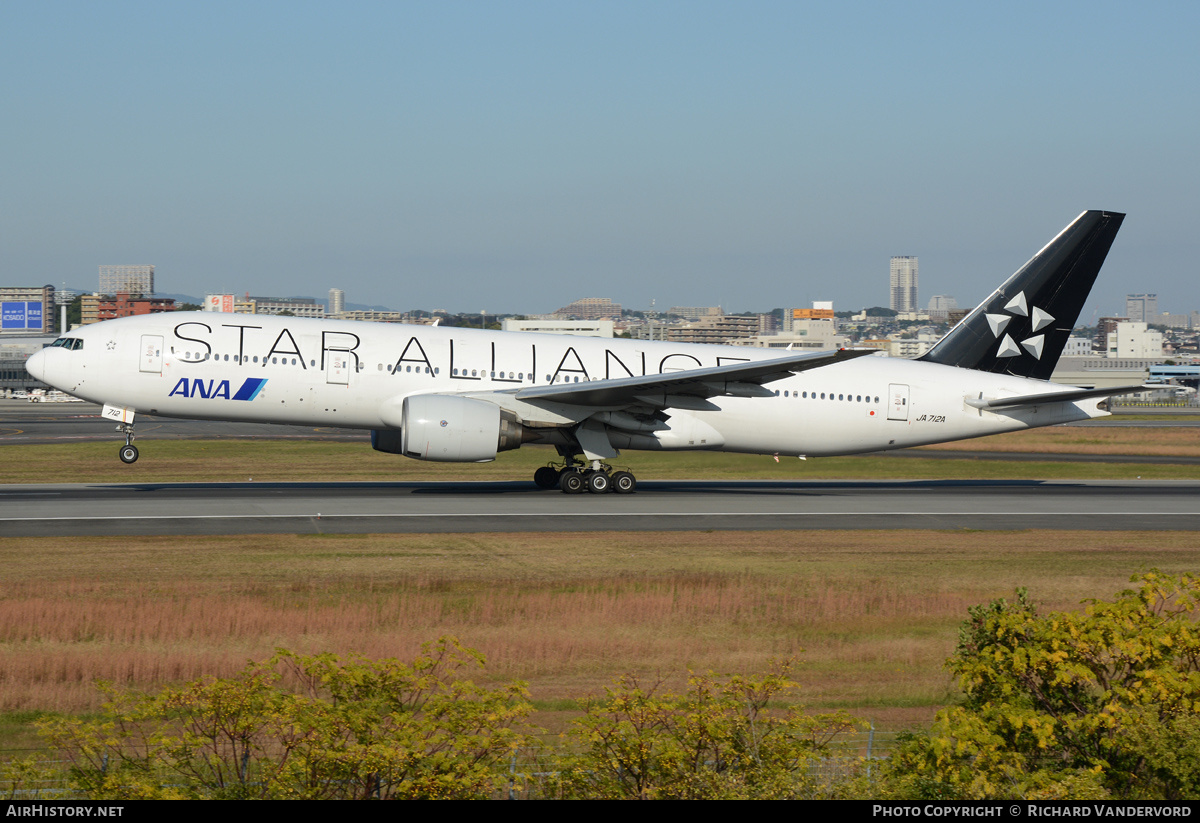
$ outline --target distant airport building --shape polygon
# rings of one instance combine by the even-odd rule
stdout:
[[[953,297],[948,295],[937,295],[930,299],[927,309],[931,321],[936,322],[947,322],[952,311],[956,311],[958,308],[957,300]]]
[[[50,344],[54,340],[54,335],[39,335],[34,333],[24,336],[6,336],[0,340],[0,397],[8,396],[13,392],[49,389],[48,385],[32,377],[26,370],[26,362],[29,356]]]
[[[897,312],[916,312],[918,307],[918,258],[914,256],[893,256],[890,260],[890,308]]]
[[[668,326],[666,339],[671,342],[686,343],[727,343],[757,335],[759,328],[758,315],[724,315],[717,317],[707,317],[686,326]]]
[[[329,291],[328,314],[335,317],[345,311],[345,295],[344,290],[337,288],[331,288]]]
[[[159,298],[131,295],[127,293],[119,293],[113,296],[97,295],[96,318],[99,321],[118,318],[176,311],[174,298]]]
[[[1146,322],[1122,322],[1117,324],[1115,332],[1107,335],[1108,353],[1109,358],[1129,359],[1144,358],[1160,358],[1163,354],[1163,336],[1161,332],[1150,330]]]
[[[325,305],[313,298],[305,297],[288,297],[290,298],[256,296],[247,298],[254,301],[256,314],[277,315],[288,313],[292,316],[312,318],[325,318]]]
[[[796,351],[810,351],[836,349],[848,345],[849,339],[836,333],[835,322],[832,318],[801,318],[794,321],[791,330],[775,334],[758,334],[731,341],[735,345],[766,348],[789,349]]]
[[[1085,388],[1102,388],[1133,385],[1146,381],[1152,368],[1162,365],[1164,357],[1136,358],[1120,358],[1106,357],[1101,352],[1091,356],[1069,357],[1060,357],[1050,378],[1052,382]]]
[[[31,287],[0,287],[0,308],[2,312],[0,323],[0,334],[7,335],[52,334],[55,330],[54,308],[55,304],[55,288],[51,285]]]
[[[899,337],[889,338],[888,345],[888,352],[891,357],[910,359],[920,357],[929,351],[936,343],[940,339],[941,335],[921,331],[915,338]]]
[[[1109,350],[1109,336],[1115,334],[1118,323],[1129,321],[1129,317],[1100,317],[1097,324],[1097,335],[1094,347],[1094,351],[1105,355]]]
[[[812,308],[788,308],[782,310],[782,327],[778,330],[783,333],[788,333],[799,327],[797,325],[800,321],[817,319],[834,321],[835,315],[833,301],[813,301]],[[765,328],[759,333],[766,333]]]
[[[585,298],[576,301],[553,312],[554,317],[565,319],[574,319],[591,320],[608,319],[616,321],[620,319],[622,308],[620,303],[614,303],[610,298]]]
[[[155,267],[151,265],[100,265],[99,270],[99,293],[107,295],[122,293],[133,295],[152,295],[154,291],[154,275]]]
[[[693,307],[681,306],[674,306],[666,314],[677,316],[687,320],[697,320],[708,317],[721,316],[724,314],[722,306]]]
[[[1155,322],[1155,318],[1158,314],[1157,294],[1128,294],[1126,298],[1126,315],[1131,322]]]
[[[1185,314],[1176,314],[1164,312],[1155,316],[1145,318],[1147,323],[1165,326],[1169,328],[1180,329],[1190,329],[1196,327],[1196,323],[1197,313]]]
[[[247,295],[241,296],[233,294],[207,294],[202,304],[202,311],[215,312],[246,314],[256,314],[256,302]]]
[[[1087,338],[1072,336],[1068,338],[1061,356],[1066,357],[1085,357],[1092,354],[1093,341]]]
[[[411,313],[387,310],[344,310],[332,315],[333,319],[372,322],[395,323],[411,323],[413,319]]]
[[[593,337],[610,338],[614,337],[614,323],[611,319],[597,320],[560,320],[548,319],[526,320],[503,319],[500,326],[503,331],[534,332],[552,334]]]

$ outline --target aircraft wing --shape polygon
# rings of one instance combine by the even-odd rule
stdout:
[[[767,360],[734,363],[721,366],[642,376],[524,388],[516,391],[513,396],[522,401],[549,401],[570,405],[617,408],[636,404],[663,407],[679,406],[685,402],[700,403],[694,408],[703,408],[706,398],[721,396],[750,397],[774,396],[774,391],[765,388],[763,384],[788,377],[795,373],[876,353],[872,350],[838,350],[798,354]]]
[[[1140,385],[1091,389],[1078,389],[1056,392],[996,398],[968,398],[965,402],[970,406],[980,409],[1006,409],[1039,405],[1058,402],[1071,402],[1089,398],[1121,395],[1145,390],[1150,387]]]

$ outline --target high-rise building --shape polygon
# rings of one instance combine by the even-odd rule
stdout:
[[[146,296],[154,294],[154,265],[100,265],[99,270],[99,288],[98,293],[108,295],[125,294]]]
[[[1131,322],[1155,322],[1158,311],[1156,294],[1129,294],[1126,298],[1126,315]]]
[[[913,312],[917,310],[918,278],[918,258],[914,256],[892,256],[890,262],[890,307],[893,311],[902,312]]]
[[[337,288],[330,288],[329,293],[328,314],[335,317],[345,311],[344,290]]]

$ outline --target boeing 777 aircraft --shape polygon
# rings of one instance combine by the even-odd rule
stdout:
[[[170,313],[111,320],[72,331],[30,358],[26,369],[49,385],[99,405],[126,438],[119,457],[128,464],[139,459],[133,440],[136,414],[371,429],[372,448],[421,460],[482,463],[526,443],[553,444],[564,461],[537,470],[536,485],[568,492],[633,492],[637,480],[605,463],[621,450],[708,450],[798,456],[828,456],[896,449],[1106,416],[1104,398],[1142,388],[1073,388],[1047,382],[1125,215],[1089,210],[1082,214],[917,361],[876,357],[861,349],[789,354],[751,348],[218,313]]]

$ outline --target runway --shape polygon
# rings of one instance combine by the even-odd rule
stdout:
[[[652,481],[641,483],[635,495],[572,495],[542,491],[525,482],[150,484],[15,485],[0,487],[0,534],[11,536],[286,534],[532,531],[846,529],[1011,529],[1200,530],[1200,481],[892,481],[882,482],[822,481]]]
[[[0,486],[0,534],[12,536],[379,533],[525,531],[843,529],[1014,529],[1035,528],[1125,530],[1200,529],[1200,481],[979,481],[642,481],[636,495],[567,495],[539,490],[527,482],[453,482],[177,484],[169,483]],[[111,423],[98,418],[99,408],[88,404],[0,401],[0,445],[119,440]],[[347,429],[193,421],[145,416],[138,418],[138,439],[244,438],[366,440],[367,432]],[[1200,463],[1194,457],[1165,457],[908,450],[888,453],[898,458],[1038,460],[1099,462]],[[1157,421],[1119,421],[1124,424],[1156,426]],[[1182,420],[1162,422],[1168,425],[1197,425]]]

